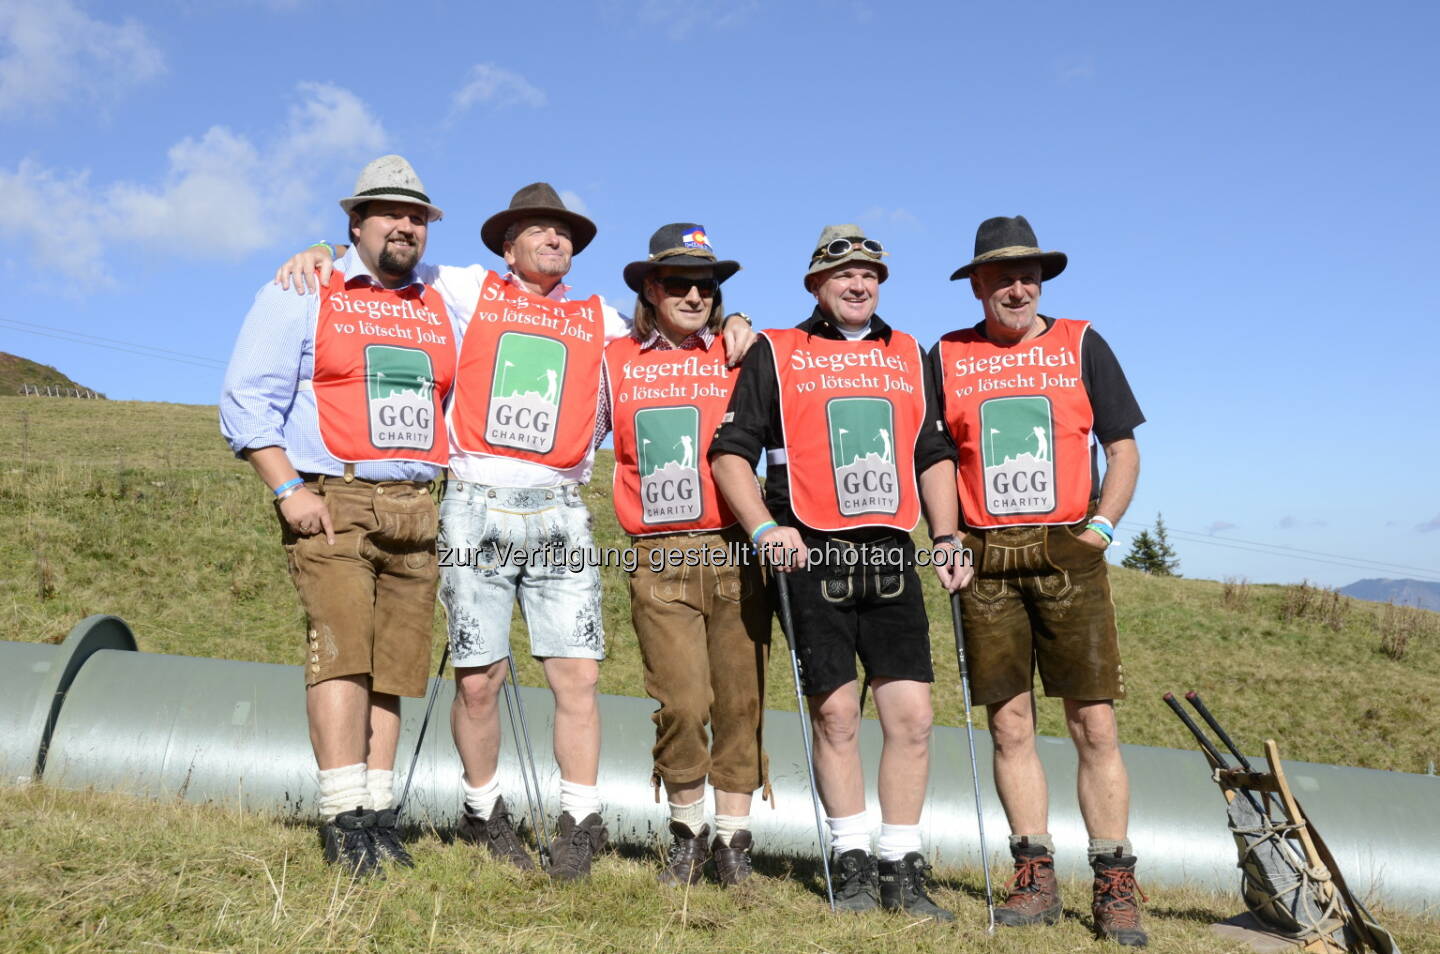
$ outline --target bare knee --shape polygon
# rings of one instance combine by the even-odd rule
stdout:
[[[1110,702],[1094,702],[1074,703],[1066,701],[1067,726],[1081,758],[1103,758],[1119,752],[1118,727],[1113,706]]]
[[[593,709],[598,705],[598,661],[589,659],[546,659],[545,664],[545,673],[555,698],[556,708],[572,712]]]
[[[835,692],[818,699],[811,699],[810,705],[815,731],[832,747],[852,746],[857,741],[860,719],[858,700],[850,693]]]
[[[1015,697],[1005,702],[987,706],[989,726],[996,755],[1000,758],[1010,758],[1035,750],[1035,728],[1029,695]]]
[[[507,663],[503,660],[487,666],[456,670],[456,701],[468,715],[475,717],[487,715],[495,711],[497,696],[505,679]]]

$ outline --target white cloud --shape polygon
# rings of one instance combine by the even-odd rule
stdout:
[[[587,216],[589,215],[587,204],[583,200],[577,193],[571,190],[562,190],[559,195],[566,208],[574,212]]]
[[[874,223],[885,226],[909,228],[920,226],[920,221],[914,214],[903,208],[888,209],[880,206],[871,206],[858,216],[858,221],[864,223]]]
[[[677,4],[670,0],[609,0],[607,7],[611,18],[649,28],[656,27],[663,28],[672,41],[684,40],[698,28],[711,31],[729,28],[747,21],[760,7],[759,0],[734,0],[726,5]]]
[[[545,92],[534,85],[519,74],[490,63],[479,63],[472,67],[465,83],[452,97],[452,117],[461,113],[478,104],[504,106],[519,105],[537,108],[544,107],[548,101]]]
[[[3,0],[0,4],[0,117],[31,112],[75,99],[106,100],[165,71],[163,58],[140,24],[130,19],[112,23],[93,19],[68,0]]]
[[[298,87],[299,98],[283,127],[267,142],[259,145],[225,126],[214,126],[199,136],[185,139],[168,149],[166,168],[158,184],[120,181],[100,187],[91,185],[88,172],[56,173],[25,159],[13,172],[0,168],[0,188],[30,214],[24,220],[39,223],[24,234],[32,243],[28,250],[37,264],[66,273],[80,283],[92,285],[108,281],[103,254],[108,247],[142,244],[159,251],[194,258],[235,258],[278,243],[300,241],[315,227],[315,211],[322,202],[317,186],[333,182],[336,168],[356,169],[385,148],[386,133],[362,101],[348,91],[328,84],[306,83]]]

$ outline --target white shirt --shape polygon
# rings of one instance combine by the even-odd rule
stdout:
[[[527,460],[468,453],[458,447],[452,420],[448,425],[450,446],[449,468],[452,479],[495,486],[535,488],[551,487],[566,483],[588,483],[593,470],[595,440],[582,461],[568,469],[558,471]],[[467,327],[476,310],[482,286],[490,271],[479,265],[461,267],[422,264],[415,270],[417,279],[433,287],[442,297],[452,320],[458,349],[461,345]],[[605,343],[630,334],[630,320],[601,300]]]

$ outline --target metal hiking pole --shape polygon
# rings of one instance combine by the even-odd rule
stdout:
[[[437,697],[441,679],[448,659],[450,646],[447,640],[429,697],[403,790],[402,795],[394,810],[398,819],[406,804],[426,732]]]
[[[836,910],[835,900],[829,862],[829,856],[824,836],[824,823],[816,778],[811,732],[811,726],[802,686],[786,575],[773,569],[779,598],[779,607],[782,631],[789,647],[792,672],[803,741],[817,832],[817,840],[825,881],[828,902],[832,913]]]
[[[541,789],[530,739],[524,705],[520,697],[513,652],[507,654],[508,681],[502,681],[502,690],[504,694],[513,738],[521,763],[520,768],[530,814],[532,829],[536,834],[538,851],[546,868],[550,867],[549,839],[541,796]]]
[[[964,634],[959,592],[951,592],[952,618],[964,707],[980,847],[985,884],[988,920],[987,933],[995,934],[994,898],[978,774],[978,762],[976,756],[967,658],[964,646]]]

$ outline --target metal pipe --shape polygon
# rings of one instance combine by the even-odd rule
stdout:
[[[0,727],[29,726],[37,704],[49,715],[59,700],[43,777],[48,785],[241,804],[245,809],[305,817],[313,813],[316,794],[300,667],[141,653],[123,649],[128,629],[114,617],[102,630],[118,648],[91,650],[79,662],[69,639],[64,647],[69,691],[52,688],[57,648],[0,641]],[[1434,777],[1293,762],[1285,768],[1314,825],[1325,835],[1351,886],[1361,897],[1415,910],[1432,909],[1440,890],[1440,784]],[[1124,745],[1132,786],[1132,835],[1143,883],[1186,884],[1233,892],[1238,884],[1235,847],[1225,823],[1225,806],[1200,752]],[[613,838],[652,845],[665,836],[665,807],[654,803],[650,786],[653,702],[647,699],[601,696],[603,739],[600,785]],[[941,865],[972,865],[978,848],[965,730],[937,726],[924,825],[927,850]],[[802,743],[791,733],[773,730],[767,737],[776,802],[773,810],[757,802],[752,825],[758,851],[810,856],[815,840]],[[1076,761],[1069,739],[1041,737],[1037,746],[1051,784],[1051,831],[1061,872],[1086,877],[1086,835],[1074,800]],[[457,821],[461,805],[460,764],[447,732],[427,733],[406,813],[410,821],[449,828]],[[538,730],[532,737],[547,813],[558,813],[558,775],[552,756],[553,701],[547,689],[519,689]],[[1008,830],[992,786],[990,734],[976,731],[986,825],[993,831]],[[864,720],[860,736],[874,824],[880,824],[874,782],[881,739],[878,722]],[[36,761],[42,733],[4,733],[6,765]],[[402,700],[400,751],[413,749],[426,700]],[[508,746],[502,751],[499,772],[504,792],[523,791],[520,762]],[[448,679],[439,687],[440,703],[449,706],[455,689]],[[771,712],[767,724],[775,726],[789,714]]]

